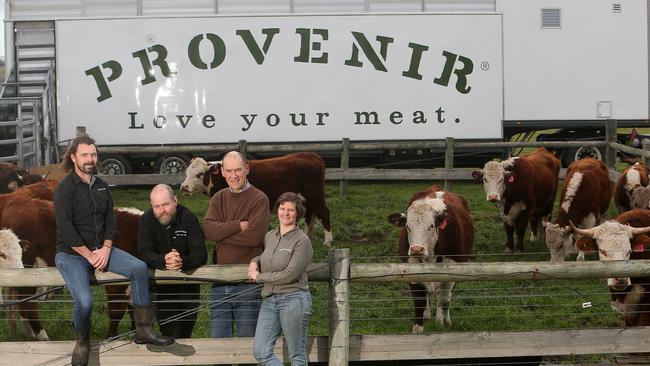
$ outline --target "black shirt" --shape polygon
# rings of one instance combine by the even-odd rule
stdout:
[[[197,217],[194,213],[179,203],[176,214],[168,226],[163,226],[156,218],[151,208],[140,217],[138,229],[138,255],[150,268],[165,269],[165,263],[164,256],[174,248],[180,254],[182,261],[182,271],[198,267],[205,264],[207,260],[207,251],[202,230]]]
[[[93,176],[90,184],[83,181],[74,170],[61,181],[54,192],[54,203],[57,228],[57,251],[69,253],[76,253],[70,247],[87,246],[91,251],[102,245],[105,240],[115,240],[117,233],[115,216],[113,210],[113,202],[108,185],[100,178]]]

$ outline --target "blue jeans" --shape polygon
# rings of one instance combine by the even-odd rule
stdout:
[[[283,362],[274,355],[273,350],[277,339],[281,332],[284,334],[284,341],[288,349],[290,360],[292,366],[308,365],[307,349],[308,331],[308,322],[312,314],[311,309],[311,296],[309,291],[296,291],[286,294],[276,294],[264,299],[260,311],[254,340],[253,353],[255,358],[260,365],[282,366]]]
[[[213,338],[224,338],[233,336],[233,325],[235,325],[237,336],[242,337],[251,337],[255,335],[255,330],[261,302],[261,285],[255,284],[245,284],[241,285],[216,285],[211,288],[211,303],[210,317],[211,321],[210,336]]]
[[[80,255],[57,252],[55,259],[56,267],[63,277],[71,296],[74,301],[73,314],[74,326],[77,331],[90,328],[93,302],[90,281],[90,273],[95,270],[86,259]],[[127,277],[131,282],[131,297],[133,305],[149,305],[149,276],[146,263],[122,250],[112,247],[107,271]]]

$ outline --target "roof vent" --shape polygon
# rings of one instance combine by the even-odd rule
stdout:
[[[561,8],[542,8],[541,13],[542,29],[557,29],[561,28]]]
[[[612,12],[615,13],[621,13],[622,11],[622,4],[620,3],[613,3],[612,6]]]

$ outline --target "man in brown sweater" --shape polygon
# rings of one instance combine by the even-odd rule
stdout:
[[[267,230],[269,217],[269,203],[266,195],[247,181],[249,166],[244,155],[236,151],[230,151],[223,157],[221,172],[229,187],[219,191],[211,198],[202,226],[205,237],[216,242],[213,258],[213,264],[247,264],[255,257],[262,253],[264,238]],[[232,337],[234,324],[238,336],[250,337],[254,336],[261,301],[260,286],[256,284],[214,284],[211,293],[211,326],[210,335],[214,338]]]

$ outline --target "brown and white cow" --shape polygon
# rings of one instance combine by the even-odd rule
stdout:
[[[551,261],[561,261],[566,256],[576,252],[575,241],[576,239],[569,226],[570,222],[576,223],[581,228],[591,228],[600,223],[601,218],[608,208],[611,199],[612,189],[609,179],[609,170],[602,161],[589,157],[574,161],[568,167],[561,193],[559,214],[554,223],[544,222],[546,244],[551,254]],[[576,260],[584,260],[584,253],[580,251]]]
[[[0,268],[7,269],[17,269],[24,268],[22,261],[22,249],[19,238],[9,229],[2,229],[0,232]],[[3,303],[2,295],[0,292],[0,303]]]
[[[250,169],[248,176],[248,181],[267,195],[270,205],[274,204],[276,199],[283,193],[289,191],[301,194],[305,199],[307,231],[308,235],[312,231],[316,216],[321,221],[324,229],[324,244],[329,246],[333,239],[330,220],[330,211],[326,204],[324,184],[325,172],[325,164],[321,157],[317,154],[309,152],[300,152],[286,155],[282,157],[249,161]],[[227,187],[226,181],[222,174],[220,162],[208,162],[201,158],[194,158],[186,170],[186,177],[181,186],[181,191],[190,194],[201,193],[206,194],[210,197],[220,190]]]
[[[650,259],[650,238],[645,234],[650,232],[650,210],[640,209],[634,209],[617,216],[616,221],[610,222],[620,226],[611,225],[607,228],[603,228],[599,231],[594,228],[579,233],[586,236],[576,244],[584,251],[598,251],[600,260],[625,260]],[[623,278],[608,278],[608,284],[612,298],[612,308],[623,315],[626,326],[650,326],[650,276],[643,277]]]
[[[638,206],[632,206],[631,199],[633,192],[636,188],[647,187],[650,181],[649,177],[650,171],[644,164],[638,162],[633,165],[625,169],[618,179],[614,189],[614,200],[620,214],[634,208],[648,208],[648,204],[634,203]],[[643,200],[643,199],[637,196],[636,201]],[[640,190],[638,194],[642,194]]]
[[[5,204],[2,213],[2,225],[12,230],[19,238],[28,240],[31,244],[23,249],[22,260],[25,267],[36,266],[55,266],[54,258],[56,253],[56,226],[53,201],[22,197],[13,199]],[[115,209],[118,232],[115,245],[133,255],[137,255],[137,227],[141,211],[133,210]],[[127,309],[129,297],[126,293],[127,285],[106,286],[107,297],[109,301],[107,307],[110,322],[108,333],[108,338],[117,335],[117,325]],[[43,339],[42,334],[47,337],[37,313],[36,302],[27,302],[19,304],[20,315],[27,320],[29,335],[36,339]],[[29,288],[14,288],[18,298],[23,298],[31,296],[37,292],[35,287]]]
[[[446,261],[466,262],[472,250],[474,239],[474,230],[473,223],[467,203],[463,197],[434,185],[426,191],[415,193],[410,200],[406,214],[400,213],[392,213],[388,218],[391,223],[401,228],[398,251],[400,257],[403,262],[416,263],[436,263]],[[439,324],[451,324],[450,307],[454,282],[428,282],[424,283],[410,283],[411,292],[414,302],[415,317],[412,333],[422,333],[425,318],[431,318],[431,305],[437,295],[436,320]]]
[[[32,184],[43,179],[42,176],[35,174],[31,174],[26,170],[8,162],[0,162],[0,194],[13,192],[19,187],[29,184]]]
[[[550,218],[557,190],[560,165],[559,160],[551,153],[544,148],[540,148],[522,157],[514,157],[501,162],[491,161],[486,163],[482,170],[476,170],[472,174],[475,179],[483,181],[487,200],[497,203],[503,221],[507,239],[505,247],[505,252],[512,252],[514,248],[518,252],[524,252],[523,239],[529,221],[531,226],[531,242],[535,239],[539,225],[543,218]],[[517,238],[516,248],[513,245],[513,235],[516,231]]]

